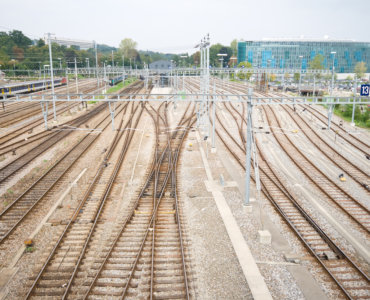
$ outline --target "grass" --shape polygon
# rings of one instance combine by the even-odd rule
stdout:
[[[354,122],[357,127],[364,128],[370,128],[370,108],[367,107],[367,105],[362,105],[362,112],[360,108],[361,105],[356,105],[355,108]],[[336,104],[334,107],[333,113],[346,121],[351,122],[352,122],[352,115],[353,105],[344,105]],[[328,109],[328,105],[322,105],[325,107]]]
[[[68,79],[71,80],[75,80],[75,74],[68,74]],[[84,75],[80,74],[77,75],[78,79],[83,79],[86,77]]]
[[[355,111],[354,122],[358,127],[365,128],[370,128],[370,112],[369,114],[370,109],[365,106],[365,112],[361,112],[358,104],[355,107]],[[346,105],[345,107],[337,106],[334,107],[334,114],[340,117],[349,122],[352,122],[352,112],[353,106],[351,105]]]
[[[134,78],[129,78],[122,82],[121,82],[116,85],[109,88],[106,92],[106,94],[110,94],[118,92],[121,89],[125,86],[126,86],[136,81],[138,79]],[[88,104],[93,104],[97,102],[98,101],[88,101]],[[104,99],[104,96],[99,96],[98,99]]]
[[[26,247],[25,252],[26,253],[32,253],[37,249],[34,247]]]

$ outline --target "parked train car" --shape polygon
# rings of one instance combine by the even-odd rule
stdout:
[[[40,90],[51,88],[51,83],[52,83],[50,79],[46,80],[43,80],[27,82],[15,83],[0,86],[0,95],[3,99],[4,96],[10,97],[16,94],[23,94]],[[58,78],[54,80],[54,85],[55,87],[64,85],[68,82],[66,78]]]
[[[123,81],[123,77],[125,77],[126,80],[127,76],[127,75],[124,76],[122,75],[114,78],[109,79],[109,85],[112,86],[113,86]]]

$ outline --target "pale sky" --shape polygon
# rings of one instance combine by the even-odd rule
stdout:
[[[1,15],[0,30],[18,29],[22,31],[31,38],[40,38],[47,32],[53,33],[58,37],[63,37],[87,40],[94,40],[98,43],[118,47],[120,41],[127,37],[134,39],[138,44],[138,49],[175,53],[192,51],[193,47],[209,32],[212,43],[222,43],[228,46],[233,38],[248,40],[257,40],[267,37],[298,37],[302,35],[312,38],[321,38],[325,35],[337,39],[351,39],[359,41],[370,41],[370,0],[223,0],[120,0],[6,0],[0,0]]]

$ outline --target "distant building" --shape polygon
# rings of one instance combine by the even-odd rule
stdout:
[[[369,69],[370,67],[370,42],[358,42],[347,40],[332,40],[327,38],[321,40],[307,39],[302,38],[294,39],[265,39],[258,41],[244,41],[238,42],[238,63],[245,61],[250,62],[253,67],[266,68],[290,68],[305,69],[309,68],[309,62],[318,54],[323,55],[324,59],[323,64],[325,69],[331,69],[334,60],[335,72],[340,73],[353,73],[356,62],[364,61]],[[330,52],[336,52],[334,55]]]
[[[149,69],[165,69],[167,70],[173,68],[175,66],[171,61],[163,60],[158,60],[160,61],[156,61],[149,64]]]

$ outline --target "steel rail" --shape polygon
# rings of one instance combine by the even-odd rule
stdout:
[[[49,263],[56,253],[57,249],[61,244],[67,233],[69,229],[75,221],[80,213],[82,208],[88,199],[96,184],[100,178],[106,166],[108,160],[112,155],[114,149],[125,132],[118,130],[105,156],[103,161],[96,172],[94,177],[91,183],[88,188],[84,194],[83,198],[74,212],[73,216],[65,227],[57,242],[54,246],[43,266],[38,274],[26,296],[26,299],[28,299],[32,296],[33,292],[41,278],[41,277]],[[95,213],[94,224],[94,229],[98,218],[98,214],[100,216],[109,192],[112,186],[111,180],[106,188],[105,192],[100,200],[98,209]],[[76,273],[78,266],[81,261],[82,254],[80,253],[79,259],[77,264],[68,282],[67,289],[69,290],[72,281]],[[93,231],[89,231],[89,235],[86,239],[83,250],[84,254],[88,243],[87,239],[90,240],[92,232]],[[67,293],[63,293],[63,298],[67,297]],[[129,136],[129,132],[126,136]],[[120,157],[122,157],[122,151]],[[115,170],[117,170],[116,165]],[[118,172],[113,172],[116,174]],[[124,106],[127,108],[127,105]],[[129,122],[133,120],[129,120]]]
[[[288,199],[289,199],[302,215],[311,225],[314,229],[328,244],[333,251],[339,255],[337,256],[343,260],[347,260],[350,265],[363,277],[366,282],[370,282],[368,276],[357,266],[353,262],[325,233],[294,199],[294,198],[284,187],[274,170],[270,168],[271,171],[278,183],[274,183]],[[266,197],[274,206],[283,218],[284,220],[298,237],[306,248],[316,259],[348,299],[352,299],[352,297],[343,285],[327,266],[326,266],[324,261],[309,244],[284,211],[269,192],[264,182],[261,181],[262,191]],[[237,154],[232,150],[230,146],[222,137],[219,131],[217,129],[217,134],[225,146],[244,170],[245,166]],[[259,151],[263,161],[265,160],[261,151]],[[231,134],[223,127],[225,132],[229,135]],[[261,172],[265,173],[264,168],[260,168]],[[269,167],[268,163],[263,166]],[[253,174],[251,179],[255,180]]]

